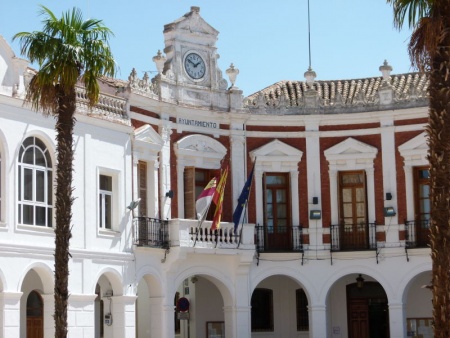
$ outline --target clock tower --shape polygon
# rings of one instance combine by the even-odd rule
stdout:
[[[165,58],[164,66],[160,65],[161,72],[152,81],[157,87],[161,100],[184,105],[203,107],[220,111],[228,111],[234,108],[240,108],[241,104],[236,107],[230,107],[230,102],[236,103],[242,100],[242,92],[236,87],[228,88],[228,83],[223,77],[222,72],[218,66],[219,55],[215,46],[219,32],[207,23],[200,15],[200,8],[193,6],[190,11],[175,21],[164,26],[164,34],[165,46],[164,50]]]

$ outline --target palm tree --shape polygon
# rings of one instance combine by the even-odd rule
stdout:
[[[33,109],[42,111],[47,115],[54,115],[56,119],[55,125],[57,148],[55,208],[56,216],[55,239],[55,284],[54,289],[55,305],[54,309],[55,329],[55,337],[67,337],[67,330],[68,281],[69,275],[68,264],[70,255],[69,250],[69,241],[71,237],[72,208],[73,200],[72,193],[73,151],[73,131],[75,123],[76,97],[76,85],[79,80],[83,83],[91,106],[98,102],[99,92],[98,77],[103,75],[114,76],[116,67],[108,42],[109,37],[113,33],[103,25],[101,20],[89,19],[84,21],[80,10],[76,8],[64,13],[59,20],[48,8],[41,6],[40,14],[44,16],[42,31],[17,33],[13,38],[19,40],[21,47],[21,53],[27,57],[31,62],[36,62],[39,66],[39,70],[31,79],[27,92],[25,101],[31,103]]]
[[[450,172],[450,8],[450,0],[386,0],[393,4],[394,14],[394,25],[400,29],[407,18],[409,27],[413,29],[408,48],[412,64],[421,70],[429,73],[429,118],[426,130],[428,135],[430,175],[431,227],[430,233],[431,255],[433,264],[432,269],[432,280],[431,287],[433,294],[432,300],[433,308],[434,336],[438,338],[450,338],[450,325],[448,321],[450,317]]]

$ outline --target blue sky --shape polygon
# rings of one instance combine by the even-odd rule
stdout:
[[[224,74],[232,61],[240,71],[236,84],[246,96],[282,80],[304,80],[304,73],[309,66],[307,0],[229,0],[225,1],[211,0],[119,0],[16,0],[5,1],[0,12],[0,33],[11,45],[17,56],[20,56],[18,43],[11,43],[13,35],[20,31],[32,31],[41,29],[41,19],[38,15],[40,3],[47,6],[59,17],[62,12],[77,6],[84,12],[84,17],[101,19],[116,34],[110,41],[112,50],[120,69],[119,78],[126,79],[134,66],[141,78],[146,71],[156,71],[152,58],[158,50],[164,48],[163,26],[177,19],[189,11],[191,6],[199,6],[201,16],[212,26],[220,32],[217,45],[220,56],[219,65]],[[380,75],[378,68],[386,58],[396,74],[412,71],[406,47],[411,33],[406,27],[401,31],[394,29],[392,9],[384,0],[310,0],[311,38],[312,67],[317,74],[317,80],[355,79]]]

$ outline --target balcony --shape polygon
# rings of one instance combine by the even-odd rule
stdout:
[[[269,227],[266,225],[261,226],[257,225],[255,228],[255,233],[256,249],[258,253],[265,252],[303,252],[303,246],[302,227],[301,225],[293,226],[283,226]]]
[[[331,251],[349,251],[370,250],[374,250],[377,248],[376,237],[376,223],[361,223],[357,224],[347,224],[331,225],[330,229],[331,243]]]
[[[127,100],[123,98],[102,93],[99,96],[98,103],[93,107],[89,107],[88,101],[89,102],[85,89],[77,86],[76,89],[76,100],[77,112],[89,116],[99,118],[126,125],[131,125],[130,120],[127,115]]]
[[[417,220],[415,221],[405,221],[405,233],[406,247],[411,248],[422,248],[429,247],[430,224],[430,220]]]
[[[169,238],[169,222],[166,220],[162,220],[153,218],[145,217],[137,217],[133,219],[135,245],[145,247],[151,247],[156,248],[169,249],[170,245]]]
[[[171,247],[206,249],[243,249],[248,250],[254,249],[254,224],[245,224],[240,227],[237,234],[234,233],[234,223],[221,222],[220,228],[216,230],[211,230],[211,221],[204,221],[199,227],[198,220],[181,219],[163,220],[147,217],[137,217],[133,219],[134,235],[134,244],[141,247],[147,247],[167,249]]]

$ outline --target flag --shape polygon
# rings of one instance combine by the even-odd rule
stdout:
[[[254,173],[255,163],[245,183],[240,195],[238,199],[238,203],[233,214],[234,230],[235,234],[236,233],[240,220],[243,210],[247,201],[249,197],[250,191],[252,184]]]
[[[220,226],[221,217],[222,213],[222,207],[225,187],[228,174],[228,165],[223,171],[220,178],[218,185],[213,197],[213,201],[216,205],[216,209],[214,215],[213,221],[212,223],[211,230],[215,230],[219,228]]]
[[[197,218],[200,220],[202,220],[207,212],[212,201],[214,194],[216,190],[216,177],[214,177],[206,186],[205,188],[198,197],[196,202],[196,206]]]

